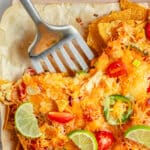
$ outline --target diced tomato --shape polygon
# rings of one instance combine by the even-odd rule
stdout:
[[[20,82],[22,83],[18,86],[18,95],[20,100],[24,99],[26,95],[26,86],[24,82]]]
[[[65,112],[49,112],[48,114],[48,118],[51,120],[61,123],[66,123],[70,121],[74,118],[73,114]]]
[[[100,131],[96,133],[96,137],[98,144],[98,150],[107,150],[111,148],[114,142],[114,137],[112,133],[107,131]]]
[[[150,82],[147,88],[147,93],[150,93]],[[150,77],[148,77],[147,80],[150,81]]]
[[[148,22],[145,26],[145,32],[147,39],[149,39],[150,41],[150,23]]]
[[[125,64],[121,61],[123,60],[119,59],[118,60],[112,63],[108,66],[106,70],[106,74],[110,77],[119,77],[119,76],[127,74],[127,70]]]
[[[33,140],[31,141],[29,146],[31,150],[36,150],[37,146],[37,144],[35,140]]]
[[[150,93],[150,85],[147,89],[147,93]]]
[[[33,68],[29,67],[30,68],[27,68],[25,72],[30,74],[31,76],[36,74],[36,72]]]

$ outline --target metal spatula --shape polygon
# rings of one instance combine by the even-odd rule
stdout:
[[[74,27],[69,25],[65,26],[59,26],[49,25],[41,20],[41,19],[38,13],[33,5],[30,0],[20,0],[24,7],[27,11],[35,23],[36,24],[37,32],[36,36],[32,44],[30,45],[29,50],[29,55],[31,59],[32,64],[38,74],[47,70],[51,72],[67,72],[68,70],[69,69],[73,71],[84,70],[88,70],[88,63],[85,59],[90,60],[94,57],[94,54],[86,44],[86,43],[78,32]],[[44,46],[43,51],[39,53],[36,52],[43,44]],[[46,40],[51,39],[50,42]],[[48,42],[43,42],[46,41]]]

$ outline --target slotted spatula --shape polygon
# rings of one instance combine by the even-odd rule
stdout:
[[[71,71],[88,70],[89,66],[88,67],[88,62],[84,59],[86,58],[89,60],[93,59],[94,55],[94,54],[87,45],[85,41],[84,41],[82,37],[74,27],[70,25],[64,26],[58,26],[50,25],[42,21],[38,13],[30,0],[20,0],[24,7],[27,11],[36,25],[36,27],[37,31],[36,36],[33,42],[30,46],[28,51],[31,59],[32,64],[37,73],[39,73],[43,72],[47,70],[51,72],[57,72],[58,70],[61,72],[67,72],[69,68]],[[40,53],[36,53],[36,52],[42,45],[46,45]],[[45,41],[49,41],[47,42],[45,44]],[[47,40],[51,39],[51,41]]]

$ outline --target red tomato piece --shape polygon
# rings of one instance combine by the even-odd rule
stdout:
[[[147,93],[150,93],[150,82],[149,85],[147,88]],[[150,81],[150,77],[146,78],[149,80],[147,81]]]
[[[121,61],[123,60],[119,59],[118,60],[112,63],[108,66],[106,70],[106,74],[110,77],[119,77],[119,76],[127,74],[127,70],[125,64]]]
[[[31,141],[29,145],[30,149],[32,150],[36,150],[37,146],[38,146],[36,142],[37,141]]]
[[[147,39],[149,39],[150,41],[150,23],[148,22],[145,27],[145,32]]]
[[[49,112],[48,114],[48,118],[51,120],[61,123],[66,123],[72,120],[74,117],[71,113],[63,112]]]
[[[150,85],[147,89],[147,93],[150,93]]]
[[[30,74],[31,76],[36,74],[36,72],[33,68],[29,67],[30,68],[27,68],[25,72]]]
[[[100,131],[96,133],[96,137],[98,144],[98,150],[109,150],[107,149],[111,148],[112,144],[113,146],[114,141],[114,137],[112,133],[107,131]]]
[[[22,83],[18,86],[18,95],[20,100],[24,99],[26,95],[26,86],[24,82],[20,82]]]

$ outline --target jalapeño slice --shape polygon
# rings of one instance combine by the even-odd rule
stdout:
[[[132,112],[132,104],[129,98],[126,97],[118,94],[114,94],[116,95],[112,95],[108,97],[104,100],[104,115],[108,123],[112,125],[119,125],[125,123],[129,118]]]

